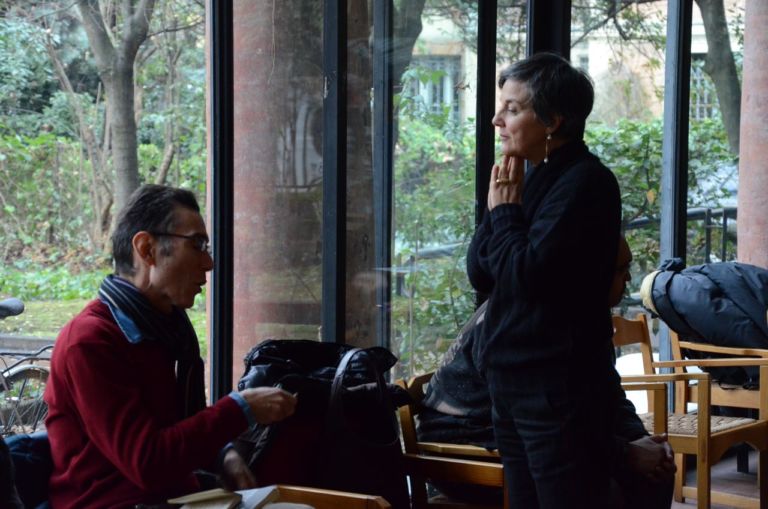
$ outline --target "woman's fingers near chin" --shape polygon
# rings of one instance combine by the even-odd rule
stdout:
[[[511,159],[508,170],[510,179],[514,182],[522,181],[523,173],[523,166],[520,158],[515,157]]]
[[[504,155],[503,158],[502,162],[502,166],[506,171],[510,171],[511,167],[511,162],[513,158],[512,156],[508,155]]]

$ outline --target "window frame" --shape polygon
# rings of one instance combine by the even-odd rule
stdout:
[[[231,370],[233,363],[233,237],[234,199],[233,9],[232,2],[207,1],[208,12],[211,102],[210,119],[211,188],[209,192],[214,260],[210,306],[211,372],[210,398],[213,402],[232,390]],[[322,326],[324,341],[343,341],[345,309],[346,154],[346,1],[326,0],[324,6],[324,74],[327,93],[324,102],[323,160],[323,252],[323,279]],[[687,131],[691,50],[690,43],[692,0],[669,0],[665,78],[661,237],[661,257],[685,256],[685,223],[687,188]],[[391,45],[393,7],[391,0],[373,3],[374,49],[374,144],[375,246],[376,266],[380,268],[378,296],[377,344],[389,347],[390,324],[391,276],[386,268],[391,266],[393,137],[392,128],[392,105],[393,95]],[[494,158],[494,129],[491,122],[495,108],[495,76],[481,69],[495,69],[497,0],[478,1],[478,69],[475,219],[479,222],[485,209],[489,174]],[[570,54],[571,0],[528,0],[528,55],[544,50],[557,52],[568,58]],[[668,338],[662,337],[662,358],[671,358]]]

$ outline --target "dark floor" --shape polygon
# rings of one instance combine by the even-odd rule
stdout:
[[[754,450],[749,453],[750,474],[738,473],[736,466],[736,459],[735,455],[723,459],[712,468],[711,477],[713,490],[719,491],[723,491],[740,495],[757,498],[758,492],[756,467],[757,454]],[[671,509],[683,509],[692,507],[696,507],[696,499],[690,499],[683,503],[673,502]],[[695,470],[689,470],[687,474],[688,482],[695,485]],[[729,506],[718,505],[712,504],[711,509],[725,509]],[[762,496],[768,496],[767,493]]]

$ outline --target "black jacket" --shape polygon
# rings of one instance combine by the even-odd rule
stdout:
[[[478,292],[489,296],[488,310],[473,349],[473,356],[481,374],[491,362],[501,369],[515,368],[518,373],[578,369],[583,373],[594,366],[598,370],[610,365],[609,348],[612,332],[608,296],[617,253],[621,212],[619,188],[615,176],[579,141],[562,146],[551,154],[548,163],[542,163],[528,172],[525,177],[522,205],[503,204],[486,213],[483,221],[476,231],[469,249],[467,263],[470,282]]]
[[[644,294],[644,303],[683,339],[703,342],[719,346],[768,349],[768,323],[765,318],[768,307],[768,270],[748,264],[733,262],[710,263],[686,268],[679,258],[663,262],[659,271],[651,274],[650,296]],[[712,373],[725,382],[743,384],[756,377],[757,368],[737,368],[732,370],[717,370]]]

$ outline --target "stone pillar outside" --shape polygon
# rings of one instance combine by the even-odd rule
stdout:
[[[768,147],[768,29],[768,3],[764,0],[746,0],[745,33],[740,138],[739,188],[738,195],[738,261],[768,268],[768,157],[765,152]]]

